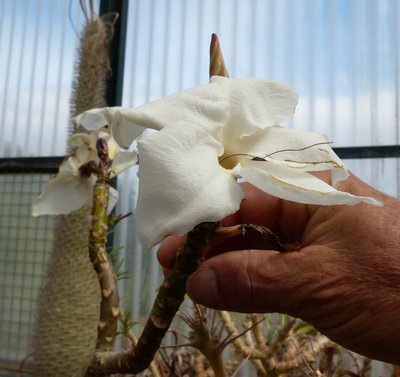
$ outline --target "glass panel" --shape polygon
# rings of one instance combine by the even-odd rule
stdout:
[[[78,1],[59,0],[1,0],[0,5],[0,44],[3,57],[0,61],[0,138],[0,157],[29,156],[52,156],[65,154],[68,129],[69,101],[74,68],[76,59],[76,49],[79,38],[79,33],[84,19]]]
[[[267,0],[242,1],[228,0],[170,0],[162,1],[136,0],[130,2],[128,25],[123,103],[127,106],[136,106],[158,97],[208,81],[208,52],[210,36],[214,31],[219,35],[227,66],[232,78],[255,77],[269,78],[290,83],[300,93],[300,101],[292,123],[292,127],[326,133],[336,146],[398,144],[399,122],[397,115],[399,107],[399,22],[400,6],[397,0],[374,1],[354,0]]]

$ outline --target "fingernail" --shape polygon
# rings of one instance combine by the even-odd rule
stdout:
[[[190,297],[196,302],[206,306],[213,307],[218,306],[220,300],[219,299],[217,277],[214,270],[206,268],[201,268],[190,276],[187,282],[187,290]]]

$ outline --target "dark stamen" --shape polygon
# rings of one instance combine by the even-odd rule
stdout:
[[[256,156],[251,158],[253,159],[251,160],[256,161],[268,161],[266,159],[261,157]]]

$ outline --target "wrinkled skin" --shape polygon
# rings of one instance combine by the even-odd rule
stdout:
[[[228,240],[210,246],[207,252],[207,259],[189,279],[187,285],[188,293],[194,301],[213,308],[242,312],[282,312],[302,319],[312,324],[321,332],[343,346],[368,357],[400,365],[400,202],[370,187],[352,175],[339,188],[357,195],[371,196],[386,203],[383,207],[376,207],[366,204],[351,206],[309,206],[281,200],[270,196],[247,184],[243,185],[245,196],[240,211],[224,220],[223,225],[246,223],[263,224],[278,234],[283,242],[299,242],[303,245],[299,251],[280,253],[268,249],[266,242],[253,234]],[[185,237],[168,237],[161,246],[158,255],[160,263],[166,268],[171,266],[177,249]]]

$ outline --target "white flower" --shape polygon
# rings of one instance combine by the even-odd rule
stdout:
[[[120,152],[120,148],[106,129],[101,129],[90,134],[80,133],[73,135],[70,139],[70,144],[73,154],[63,161],[56,176],[50,179],[45,185],[41,194],[33,203],[32,212],[33,216],[66,214],[78,209],[87,204],[91,204],[93,200],[93,189],[97,179],[95,175],[90,172],[86,173],[82,170],[88,162],[92,161],[97,164],[98,160],[96,145],[96,141],[100,138],[106,140],[110,159],[112,159],[111,176],[115,176],[137,162],[137,157],[135,153],[129,152]],[[118,193],[114,188],[110,187],[108,209],[109,213],[115,205],[118,199]]]
[[[149,248],[161,241],[167,234],[184,234],[202,221],[217,221],[238,210],[244,195],[236,179],[241,177],[262,190],[280,198],[301,203],[326,205],[368,203],[376,205],[381,203],[371,198],[355,196],[335,189],[336,182],[347,178],[349,173],[340,160],[330,147],[326,137],[317,133],[298,131],[278,126],[290,120],[298,100],[297,95],[289,86],[270,81],[253,79],[237,80],[214,76],[210,84],[191,89],[150,103],[135,109],[108,109],[94,110],[90,116],[96,116],[99,123],[102,116],[112,121],[114,138],[126,148],[146,127],[162,130],[156,134],[138,140],[138,152],[140,157],[139,178],[139,194],[136,214],[138,221],[138,236],[144,247]],[[332,187],[308,172],[331,170]]]

